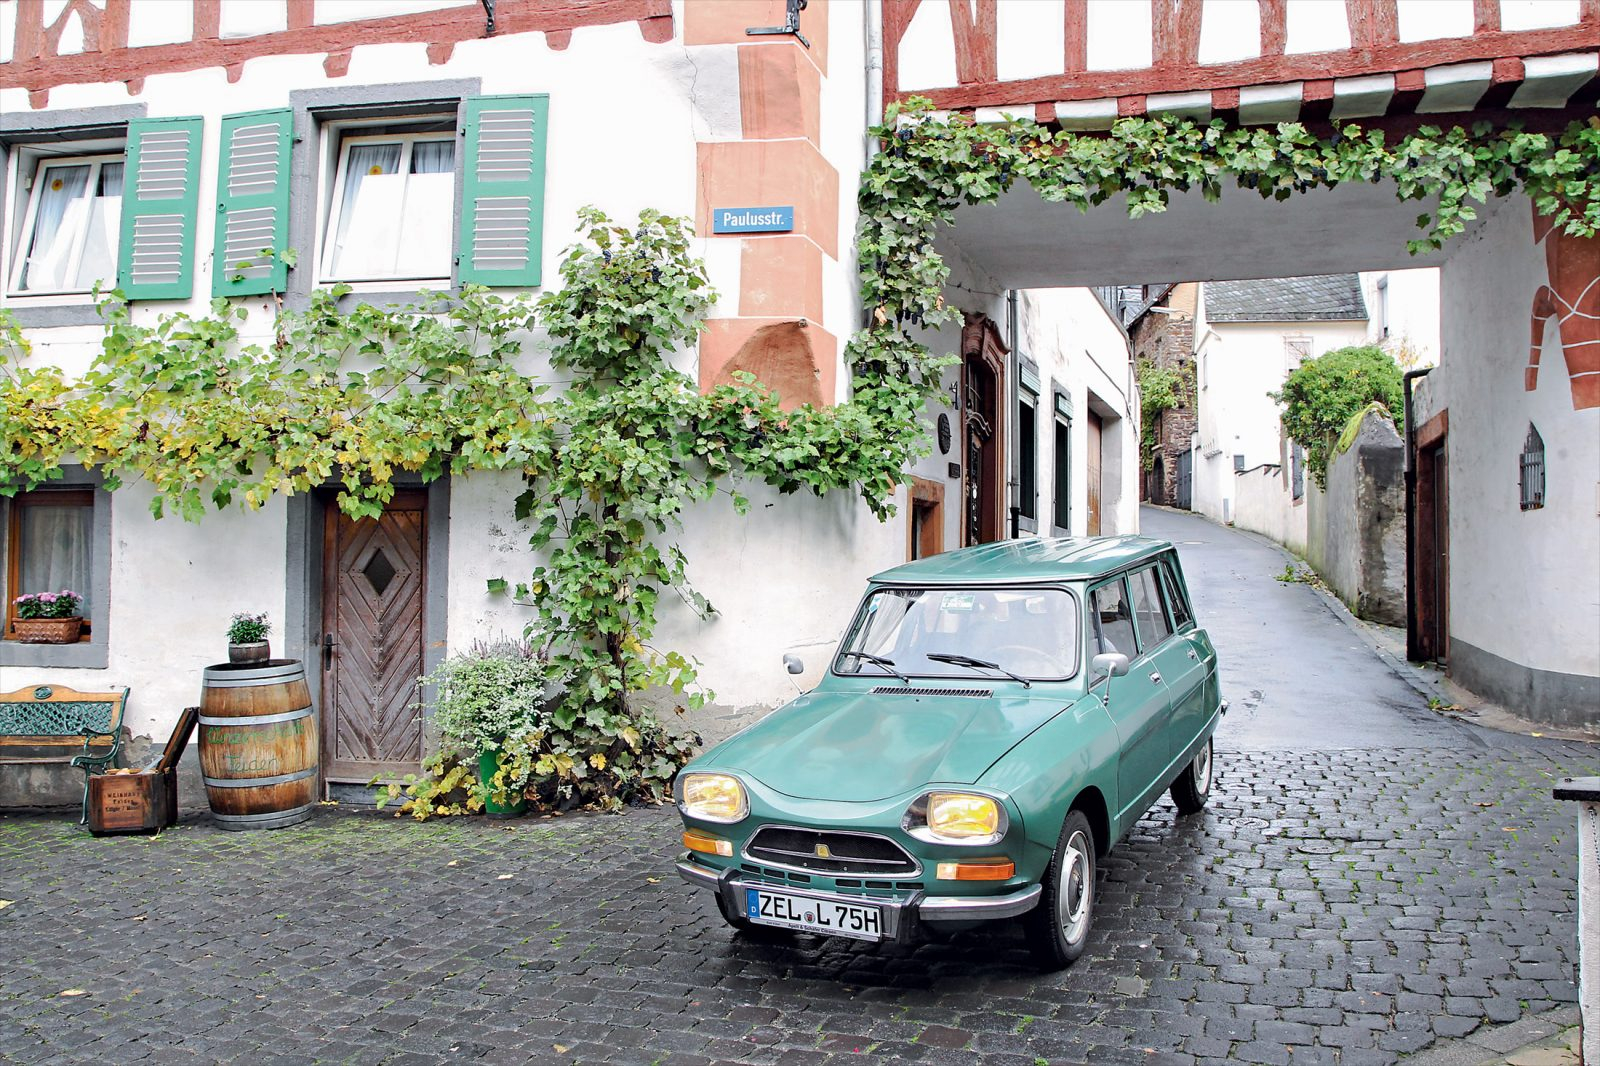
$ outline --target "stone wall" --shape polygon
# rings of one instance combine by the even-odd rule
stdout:
[[[1405,626],[1405,543],[1404,444],[1391,419],[1369,409],[1364,415],[1351,446],[1329,458],[1325,493],[1308,493],[1307,525],[1317,531],[1307,538],[1307,560],[1357,616],[1390,626]]]

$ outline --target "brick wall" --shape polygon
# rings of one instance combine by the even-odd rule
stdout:
[[[1151,310],[1130,327],[1130,338],[1135,361],[1148,360],[1158,366],[1171,368],[1193,365],[1194,313],[1198,284],[1184,283],[1176,286],[1155,305],[1171,313]],[[1155,465],[1145,470],[1141,482],[1141,498],[1155,503],[1172,504],[1176,499],[1177,455],[1189,449],[1191,435],[1197,427],[1197,413],[1191,405],[1164,411],[1157,417],[1156,432],[1160,476],[1158,480]]]

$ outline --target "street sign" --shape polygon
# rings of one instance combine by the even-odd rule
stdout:
[[[794,227],[794,207],[789,206],[713,208],[713,233],[790,232]]]

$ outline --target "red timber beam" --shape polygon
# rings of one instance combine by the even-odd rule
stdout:
[[[1422,71],[1428,67],[1472,61],[1516,59],[1600,48],[1600,0],[1584,0],[1583,20],[1576,25],[1524,31],[1489,31],[1471,37],[1384,44],[1323,53],[1282,54],[1282,28],[1273,21],[1280,14],[1272,0],[1262,0],[1262,44],[1281,51],[1227,63],[1103,71],[1067,70],[1060,74],[1005,82],[993,81],[950,87],[899,91],[888,75],[896,70],[895,52],[916,5],[908,0],[885,0],[886,25],[891,4],[903,4],[909,9],[896,37],[885,36],[885,101],[918,96],[929,98],[937,109],[968,110],[979,107],[1005,107],[1207,90],[1236,90],[1242,87],[1392,73],[1397,76],[1397,95],[1406,93],[1414,80],[1420,96]],[[1382,35],[1383,16],[1367,12],[1361,33]],[[1073,39],[1069,31],[1067,47],[1069,62],[1073,57]],[[1068,0],[1068,27],[1072,27],[1073,3]]]
[[[199,0],[196,6],[194,41],[136,48],[126,47],[128,0],[109,0],[103,13],[85,0],[71,0],[53,25],[43,26],[43,0],[20,0],[16,8],[17,32],[13,62],[0,65],[0,88],[22,87],[36,92],[60,85],[141,79],[154,74],[216,67],[236,68],[251,58],[291,54],[346,53],[358,46],[402,42],[426,42],[438,48],[485,37],[485,14],[480,5],[314,26],[312,0],[287,0],[288,30],[247,37],[219,39],[220,8],[216,0]],[[638,22],[646,40],[658,43],[672,38],[671,0],[500,0],[496,13],[496,36],[531,32],[564,33],[578,27]],[[68,11],[78,11],[85,27],[85,53],[53,56]]]

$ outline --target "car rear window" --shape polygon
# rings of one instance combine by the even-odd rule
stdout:
[[[1139,654],[1134,634],[1134,626],[1123,581],[1119,579],[1114,582],[1100,587],[1093,592],[1094,614],[1099,653],[1121,653],[1132,659]]]

